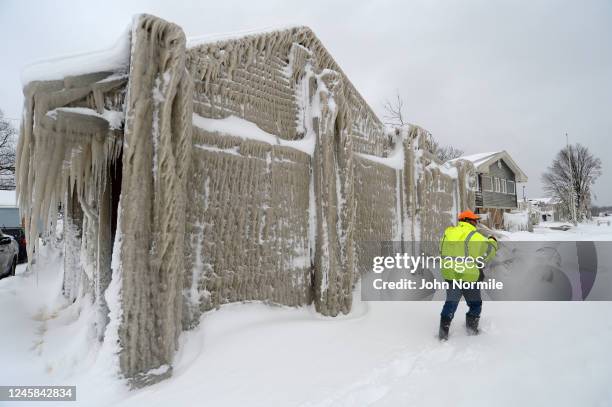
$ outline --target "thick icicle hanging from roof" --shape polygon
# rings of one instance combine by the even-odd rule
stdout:
[[[93,192],[98,190],[101,182],[106,176],[106,171],[109,163],[115,160],[120,150],[120,135],[110,129],[108,123],[103,119],[95,117],[83,117],[70,113],[60,113],[54,118],[44,115],[44,109],[36,109],[35,119],[24,123],[18,149],[18,160],[17,189],[21,211],[29,230],[28,241],[34,243],[27,246],[30,259],[36,246],[38,233],[43,233],[54,220],[51,215],[55,214],[59,203],[65,208],[67,192],[75,189],[82,205],[85,209],[89,207],[88,198],[94,196]]]
[[[38,243],[37,237],[54,224],[58,203],[65,207],[68,192],[76,191],[80,203],[87,209],[105,177],[109,163],[115,160],[121,151],[121,125],[122,115],[120,111],[111,112],[102,105],[94,106],[98,111],[91,108],[72,106],[76,103],[81,106],[88,103],[95,105],[99,103],[91,94],[120,87],[126,81],[121,79],[100,83],[116,73],[110,72],[99,72],[73,77],[67,77],[62,80],[29,82],[24,89],[25,98],[24,113],[16,156],[16,167],[17,191],[21,212],[28,234],[28,256],[31,260]],[[123,106],[114,106],[121,110]]]

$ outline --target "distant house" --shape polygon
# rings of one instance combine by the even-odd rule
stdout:
[[[531,212],[535,214],[538,222],[559,221],[560,217],[559,203],[556,199],[549,197],[543,198],[534,198],[528,199],[531,207]]]
[[[527,182],[527,176],[506,151],[498,151],[464,156],[454,160],[464,160],[472,162],[476,170],[475,179],[475,209],[476,213],[482,214],[483,220],[489,227],[504,228],[504,213],[518,208],[517,197],[517,183]]]
[[[0,227],[17,227],[21,225],[20,213],[17,204],[16,194],[14,190],[0,190]]]

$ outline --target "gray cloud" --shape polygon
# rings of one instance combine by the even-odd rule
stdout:
[[[507,149],[530,177],[526,193],[531,197],[542,195],[540,176],[565,141],[564,133],[569,132],[570,141],[585,144],[603,161],[604,173],[594,188],[598,204],[612,204],[612,148],[607,140],[612,134],[612,5],[609,1],[477,1],[445,2],[428,0],[359,2],[355,1],[235,1],[108,1],[102,2],[1,0],[0,5],[0,34],[3,39],[0,93],[0,107],[11,117],[19,117],[22,101],[19,73],[23,66],[33,61],[55,56],[104,48],[112,44],[125,28],[133,14],[144,12],[155,14],[180,24],[189,36],[277,25],[304,24],[312,27],[372,107],[381,114],[381,103],[398,91],[404,96],[409,120],[428,129],[442,142],[455,145],[470,153]]]

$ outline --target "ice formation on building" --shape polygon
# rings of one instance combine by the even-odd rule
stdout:
[[[430,134],[416,126],[386,129],[312,31],[306,27],[294,27],[219,38],[210,37],[187,42],[181,27],[150,15],[138,15],[131,28],[113,50],[35,65],[24,71],[25,108],[18,151],[18,194],[31,241],[55,219],[59,202],[66,216],[64,296],[72,300],[91,293],[99,311],[95,323],[100,341],[118,339],[117,355],[120,372],[134,386],[146,385],[169,376],[180,333],[197,325],[202,313],[230,302],[253,300],[295,306],[313,303],[319,313],[332,316],[350,312],[354,285],[359,280],[359,261],[367,241],[401,241],[411,250],[431,250],[414,242],[436,242],[444,227],[452,223],[458,208],[473,207],[474,196],[470,183],[471,163],[461,161],[443,165],[432,155]]]

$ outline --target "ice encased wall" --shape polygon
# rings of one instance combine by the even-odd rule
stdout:
[[[354,280],[353,265],[353,238],[355,208],[352,159],[356,144],[361,151],[384,152],[386,140],[381,124],[309,28],[303,26],[228,39],[197,41],[188,49],[187,67],[194,80],[194,111],[197,116],[220,120],[233,116],[253,123],[284,144],[275,146],[256,140],[233,139],[231,132],[211,134],[206,128],[197,129],[198,138],[191,191],[200,210],[190,212],[192,233],[187,240],[193,245],[187,252],[195,271],[185,287],[191,324],[201,312],[224,303],[240,300],[271,300],[289,305],[309,304],[313,299],[319,312],[331,315],[349,311]]]
[[[248,300],[265,300],[288,305],[303,305],[311,302],[311,265],[309,235],[309,198],[310,156],[301,151],[289,148],[212,132],[196,128],[194,132],[194,148],[188,188],[186,266],[185,293],[189,314],[185,316],[190,324],[196,324],[200,313],[225,303]]]
[[[171,365],[173,355],[177,348],[182,325],[185,226],[187,202],[186,187],[192,153],[192,113],[193,83],[185,68],[185,35],[179,26],[154,17],[143,15],[135,20],[132,31],[132,50],[125,108],[126,114],[123,149],[121,197],[119,207],[121,244],[115,246],[120,259],[122,321],[118,333],[122,348],[119,356],[122,373],[137,384],[147,383],[152,379],[145,374],[148,370]],[[163,374],[170,374],[172,369],[166,369]]]

